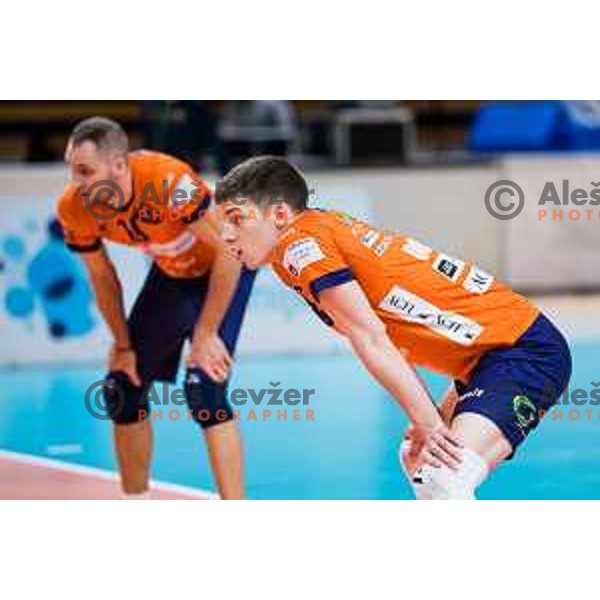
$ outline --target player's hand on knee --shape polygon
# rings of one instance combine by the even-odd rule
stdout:
[[[424,430],[415,427],[412,436],[411,458],[418,460],[422,464],[427,464],[437,468],[444,466],[454,470],[458,468],[462,459],[461,454],[462,445],[454,436],[446,425],[441,424],[430,430]],[[414,458],[413,454],[418,454]]]
[[[195,334],[192,343],[190,355],[187,362],[188,367],[196,367],[200,368],[214,381],[218,383],[222,383],[228,378],[232,363],[232,359],[225,345],[217,333],[200,331]]]
[[[142,387],[142,382],[137,370],[137,358],[133,349],[129,348],[119,348],[115,346],[110,351],[108,362],[108,372],[122,372],[126,374],[133,385],[138,387]]]
[[[415,435],[416,427],[412,424],[410,424],[404,434],[404,441],[411,441],[414,439]]]
[[[420,449],[415,451],[415,446],[411,438],[405,437],[399,447],[398,456],[401,467],[405,475],[410,479],[419,466],[419,459]]]
[[[399,453],[400,462],[406,475],[411,476],[419,465],[419,456],[423,447],[423,439],[418,439],[418,433],[416,428],[412,423],[404,433],[404,438],[400,446]]]

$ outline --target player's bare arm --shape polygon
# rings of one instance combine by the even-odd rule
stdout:
[[[361,361],[367,369],[377,380],[398,402],[407,413],[415,429],[413,434],[416,439],[421,438],[421,443],[417,445],[421,450],[420,460],[433,466],[444,464],[454,469],[460,461],[460,451],[459,446],[443,422],[429,394],[412,367],[389,338],[385,326],[371,307],[364,293],[357,283],[353,281],[342,285],[325,289],[320,295],[320,304],[332,318],[338,331],[347,338]]]
[[[458,400],[458,395],[454,384],[450,384],[444,393],[438,405],[439,412],[444,422],[449,425],[451,423],[453,414]]]
[[[124,306],[122,288],[117,272],[104,247],[103,245],[97,250],[81,254],[89,275],[95,295],[98,308],[113,336],[114,342],[109,355],[109,371],[121,371],[127,374],[134,385],[141,386],[141,380],[138,374],[136,364],[136,355],[132,348],[128,330]]]
[[[400,455],[402,466],[406,473],[410,476],[421,466],[420,455],[422,450],[414,426],[411,425],[406,429],[404,441],[400,449]],[[458,400],[458,395],[454,384],[449,384],[437,406],[438,411],[445,425],[451,428],[452,416]]]
[[[227,379],[232,363],[232,359],[218,333],[221,324],[225,313],[233,297],[240,277],[241,265],[229,252],[210,222],[202,220],[192,223],[189,227],[197,238],[215,251],[215,258],[212,267],[209,282],[209,287],[204,307],[195,329],[188,364],[201,367],[212,379],[221,383]]]

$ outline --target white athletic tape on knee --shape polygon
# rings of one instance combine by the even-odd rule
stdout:
[[[437,468],[427,465],[420,467],[415,473],[411,480],[412,487],[418,500],[475,500],[475,490],[488,475],[488,467],[484,460],[476,453],[465,447],[462,451],[462,460],[457,470],[452,470],[445,466]]]

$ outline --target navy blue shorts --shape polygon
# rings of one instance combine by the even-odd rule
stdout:
[[[210,272],[202,277],[190,279],[178,279],[169,277],[160,271],[158,267],[153,265],[137,298],[128,320],[131,341],[137,356],[138,370],[142,379],[145,383],[156,380],[175,382],[184,342],[191,338],[200,315],[207,294]],[[257,272],[243,268],[236,291],[224,317],[219,333],[230,354],[234,353],[245,311]]]
[[[540,419],[555,403],[569,383],[572,368],[570,350],[563,336],[547,318],[541,314],[512,347],[494,350],[484,355],[471,374],[468,384],[454,381],[459,398],[453,416],[467,412],[476,413],[486,417],[496,424],[510,443],[514,452],[527,436],[538,424]]]

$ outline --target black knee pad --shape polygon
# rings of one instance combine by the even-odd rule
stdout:
[[[227,398],[227,383],[215,383],[201,368],[192,368],[187,370],[184,387],[187,401],[193,418],[202,428],[206,428],[229,421],[234,417]]]
[[[139,387],[134,386],[130,381],[127,375],[122,372],[110,372],[105,379],[106,382],[103,389],[104,393],[104,398],[107,414],[114,423],[119,424],[129,424],[142,421],[149,415],[150,409],[145,386]]]

